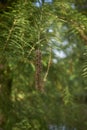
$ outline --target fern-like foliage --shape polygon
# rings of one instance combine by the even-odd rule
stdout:
[[[84,61],[83,64],[83,77],[87,78],[87,47],[86,45],[84,50],[83,57]]]
[[[46,10],[46,7],[40,8],[36,7],[34,3],[29,1],[24,1],[20,0],[22,1],[18,1],[18,3],[14,4],[13,7],[9,8],[9,11],[7,12],[5,11],[0,17],[1,17],[0,30],[1,28],[0,35],[0,51],[1,55],[4,55],[7,60],[20,60],[29,58],[30,55],[32,51],[33,50],[39,46],[40,46],[43,44],[47,44],[47,43],[49,39],[49,34],[47,31],[51,25],[52,23],[52,18],[54,19],[50,13],[49,11],[49,14]],[[52,33],[51,34],[52,36]]]

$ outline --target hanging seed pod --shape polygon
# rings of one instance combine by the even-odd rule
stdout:
[[[41,90],[43,89],[43,86],[42,83],[43,85],[42,80],[42,62],[41,64],[42,57],[41,50],[39,49],[37,49],[35,53],[35,66],[36,70],[35,75],[35,85],[36,89]]]

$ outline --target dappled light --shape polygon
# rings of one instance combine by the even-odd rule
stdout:
[[[0,130],[87,130],[87,8],[87,4],[86,0],[81,0],[77,1],[73,0],[13,0],[1,0],[0,3]]]

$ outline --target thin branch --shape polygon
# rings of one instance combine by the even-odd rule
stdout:
[[[79,34],[85,42],[86,46],[87,44],[87,36],[84,31],[82,27],[75,21],[71,19],[70,20],[68,19],[69,20],[65,19],[67,18],[61,17],[59,19],[64,22],[67,23],[68,22],[69,23],[70,21],[71,25],[74,25]]]
[[[9,31],[8,37],[7,38],[6,43],[4,47],[3,51],[7,48],[9,39],[10,39],[12,33],[14,28],[14,26],[16,23],[16,19],[15,19],[11,28]]]
[[[52,48],[50,48],[50,52],[48,64],[47,70],[43,80],[44,82],[48,79],[47,78],[49,71],[51,63],[52,55],[51,56]]]
[[[78,30],[80,35],[85,42],[86,46],[87,44],[87,36],[82,29],[79,28]]]

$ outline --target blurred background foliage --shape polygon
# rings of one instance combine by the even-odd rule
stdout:
[[[49,130],[50,125],[58,127],[61,126],[66,126],[66,130],[85,130],[87,127],[87,64],[87,4],[86,0],[29,0],[0,0],[0,127],[4,130]],[[37,55],[35,50],[39,50],[40,53]],[[39,57],[42,53],[42,58],[40,62]],[[37,71],[37,78],[35,78],[35,74]],[[38,64],[39,68],[36,68],[36,64]]]

